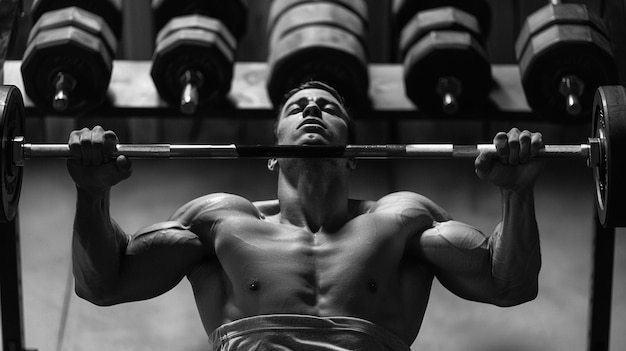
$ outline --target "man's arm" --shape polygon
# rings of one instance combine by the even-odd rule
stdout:
[[[109,212],[111,187],[131,175],[130,162],[122,156],[112,159],[112,153],[118,138],[111,132],[105,132],[99,126],[91,130],[85,129],[71,133],[69,145],[73,156],[68,162],[68,169],[77,186],[77,204],[72,245],[73,267],[76,284],[76,291],[78,295],[98,305],[109,305],[122,302],[145,299],[156,296],[172,288],[184,277],[192,265],[205,258],[209,250],[203,247],[198,237],[179,222],[168,222],[147,228],[132,236],[127,235],[111,218]]]
[[[98,305],[103,305],[107,295],[116,286],[121,265],[121,258],[124,254],[130,239],[109,216],[109,189],[100,194],[92,194],[80,188],[77,188],[77,201],[72,240],[72,251],[73,271],[75,279],[75,288],[77,295]]]
[[[461,222],[451,221],[437,223],[431,228],[423,232],[416,244],[421,255],[430,265],[438,279],[444,286],[457,295],[466,299],[502,306],[510,306],[520,304],[535,299],[537,292],[537,281],[541,262],[537,230],[529,223],[522,223],[521,216],[514,216],[503,219],[491,236],[487,236],[477,229]],[[515,223],[519,223],[521,227],[515,227]]]
[[[76,287],[76,293],[81,297],[95,304],[103,306],[152,298],[168,291],[177,285],[198,263],[211,259],[211,250],[202,244],[198,236],[177,220],[158,223],[145,228],[131,236],[124,233],[112,219],[106,220],[106,216],[99,216],[96,207],[107,208],[96,205],[90,209],[85,207],[81,210],[77,209],[72,249]]]
[[[537,283],[541,262],[538,230],[535,216],[533,186],[538,173],[538,165],[532,162],[526,162],[541,148],[541,135],[513,130],[507,134],[499,133],[494,140],[500,155],[500,161],[495,161],[486,155],[481,155],[476,162],[476,169],[479,176],[501,187],[503,217],[491,236],[487,237],[478,230],[465,224],[453,221],[435,222],[432,228],[422,233],[417,244],[423,256],[431,265],[441,283],[457,295],[469,299],[504,306],[516,305],[534,299],[538,288]]]
[[[483,153],[476,159],[476,173],[482,179],[489,181],[501,189],[502,207],[502,219],[489,239],[489,249],[491,254],[492,274],[498,283],[498,287],[513,297],[520,295],[520,299],[531,299],[536,297],[538,286],[537,282],[541,264],[539,231],[536,222],[534,202],[534,185],[539,173],[540,162],[529,162],[543,146],[542,135],[512,128],[508,133],[499,132],[493,140],[500,158],[495,160]]]

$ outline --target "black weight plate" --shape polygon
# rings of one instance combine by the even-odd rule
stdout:
[[[23,135],[24,127],[24,108],[22,94],[16,86],[2,85],[0,88],[0,133],[1,135],[0,154],[2,158],[0,164],[0,171],[2,175],[0,180],[2,201],[0,201],[0,222],[9,222],[13,220],[17,212],[21,190],[23,173],[22,167],[17,167],[13,161],[13,147],[12,142],[15,136]]]
[[[597,89],[594,98],[594,110],[592,126],[592,137],[601,139],[601,153],[600,164],[594,167],[594,179],[596,187],[597,199],[596,203],[599,220],[606,227],[626,227],[626,184],[624,180],[626,171],[626,90],[621,86],[602,86]]]

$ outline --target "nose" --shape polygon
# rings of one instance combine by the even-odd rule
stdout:
[[[319,107],[315,102],[311,101],[304,109],[301,115],[305,118],[310,116],[313,117],[321,117],[321,111]]]

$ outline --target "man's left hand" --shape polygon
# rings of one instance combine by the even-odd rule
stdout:
[[[512,128],[508,133],[500,132],[495,136],[493,141],[497,151],[497,157],[494,157],[486,152],[482,152],[476,159],[475,164],[476,173],[480,179],[486,180],[502,188],[516,191],[520,191],[532,189],[540,170],[540,162],[529,162],[539,151],[543,147],[542,134],[531,132],[527,130],[521,131],[516,128]]]

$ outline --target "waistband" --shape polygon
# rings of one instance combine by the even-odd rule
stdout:
[[[208,339],[213,351],[263,351],[268,350],[301,351],[341,351],[345,350],[372,351],[410,351],[410,347],[394,334],[386,329],[368,321],[352,317],[321,317],[291,314],[273,314],[256,316],[240,319],[223,325],[215,330]]]

